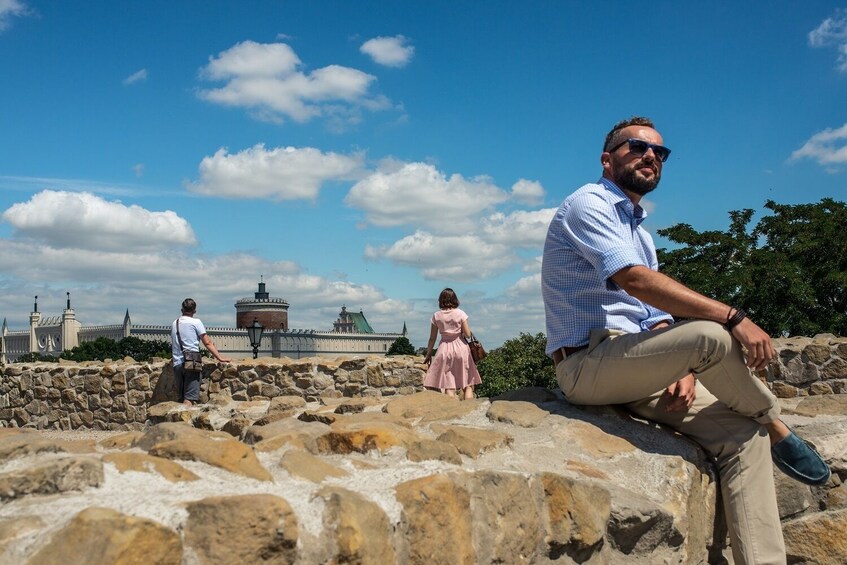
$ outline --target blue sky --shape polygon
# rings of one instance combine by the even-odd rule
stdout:
[[[364,311],[376,331],[399,331],[406,322],[414,346],[424,346],[438,293],[445,285],[456,289],[476,333],[489,348],[521,333],[544,331],[539,275],[544,233],[555,208],[568,193],[600,176],[599,157],[604,136],[614,122],[632,115],[652,116],[672,153],[659,188],[648,197],[649,231],[685,221],[698,229],[725,229],[730,209],[755,208],[760,214],[767,199],[796,204],[847,196],[847,3],[823,2],[694,3],[690,2],[407,2],[289,1],[213,2],[0,0],[0,314],[13,330],[26,328],[34,294],[44,315],[60,315],[67,291],[83,324],[118,323],[128,308],[134,323],[168,324],[185,295],[194,297],[206,325],[234,325],[234,301],[252,294],[261,275],[272,295],[289,300],[292,328],[329,329],[341,306]]]

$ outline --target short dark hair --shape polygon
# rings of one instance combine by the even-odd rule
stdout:
[[[446,288],[440,293],[438,301],[439,308],[443,309],[456,308],[459,306],[459,300],[455,292],[450,288]]]
[[[634,116],[624,120],[620,121],[613,126],[606,136],[603,148],[604,153],[616,145],[623,141],[620,134],[622,130],[630,126],[645,126],[655,129],[654,123],[648,117]]]
[[[197,306],[195,300],[191,298],[186,298],[182,303],[181,307],[182,312],[195,313]]]

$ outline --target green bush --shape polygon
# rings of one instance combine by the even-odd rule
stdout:
[[[56,362],[57,358],[51,355],[45,355],[35,352],[22,355],[16,359],[16,363],[43,362]]]
[[[415,355],[415,349],[407,337],[401,336],[392,343],[387,352],[387,355]]]
[[[78,362],[111,359],[121,359],[128,356],[140,362],[148,361],[152,357],[170,358],[171,354],[171,347],[169,341],[149,341],[130,336],[117,341],[102,336],[93,341],[83,343],[76,347],[61,354],[61,358]]]
[[[521,333],[518,337],[504,342],[502,346],[491,351],[478,365],[483,383],[475,388],[476,394],[481,397],[495,396],[506,391],[535,386],[553,389],[558,388],[553,361],[545,354],[546,336],[542,333],[535,334]]]

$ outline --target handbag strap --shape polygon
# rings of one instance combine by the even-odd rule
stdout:
[[[179,319],[178,317],[175,321],[176,331],[179,345],[184,359],[185,357],[185,352],[183,344],[181,338],[179,327]]]

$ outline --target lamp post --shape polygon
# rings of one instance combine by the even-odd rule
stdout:
[[[252,324],[246,328],[252,349],[253,349],[253,359],[256,359],[258,355],[258,349],[260,345],[264,329],[264,327],[260,324],[255,317]]]

